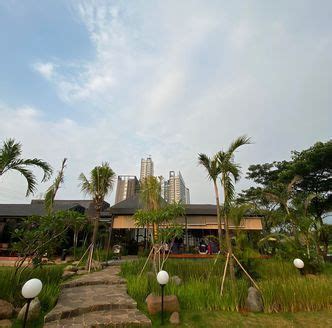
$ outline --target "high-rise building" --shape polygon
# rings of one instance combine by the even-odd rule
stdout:
[[[136,176],[124,175],[123,175],[118,176],[118,177],[116,193],[115,202],[116,203],[120,202],[135,195],[138,192],[139,188],[139,182]]]
[[[142,180],[147,177],[149,176],[153,176],[154,174],[154,166],[153,162],[151,158],[151,156],[150,156],[146,159],[141,158],[141,165],[140,176],[140,180]]]
[[[185,204],[190,204],[189,189],[185,187],[185,184],[182,176],[180,172],[179,172],[177,176],[174,171],[170,171],[169,176],[169,180],[165,181],[162,187],[163,193],[162,195],[165,200],[169,203],[178,202],[180,201]]]

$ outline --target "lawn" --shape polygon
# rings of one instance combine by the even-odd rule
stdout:
[[[250,285],[247,279],[238,272],[237,287],[237,292],[232,294],[229,280],[226,284],[224,295],[220,298],[220,288],[223,266],[222,261],[215,264],[210,260],[178,260],[170,259],[166,265],[165,270],[169,272],[170,276],[175,275],[179,276],[183,282],[179,287],[171,282],[165,288],[166,294],[174,294],[178,296],[180,304],[183,326],[206,327],[208,323],[211,327],[226,326],[242,327],[251,326],[265,326],[278,322],[278,327],[301,326],[302,320],[315,322],[315,318],[323,318],[327,322],[331,320],[332,290],[332,264],[327,264],[323,273],[319,275],[302,276],[294,267],[292,263],[278,260],[256,260],[247,267],[255,278],[262,292],[264,305],[264,314],[257,314],[245,313],[245,302],[247,295],[247,290]],[[128,280],[128,293],[138,302],[138,306],[143,312],[147,313],[145,298],[151,292],[158,294],[161,290],[155,280],[149,280],[145,271],[141,277],[137,276],[144,263],[144,259],[134,262],[122,264],[122,275]],[[157,327],[159,317],[151,317]]]

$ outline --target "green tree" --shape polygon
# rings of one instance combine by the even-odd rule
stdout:
[[[34,166],[39,168],[43,170],[44,174],[42,179],[42,183],[43,182],[49,179],[52,173],[52,169],[50,165],[46,162],[40,159],[35,158],[31,159],[21,159],[22,150],[22,146],[13,139],[8,139],[3,142],[2,146],[0,149],[0,177],[6,173],[10,171],[16,171],[22,174],[25,178],[28,184],[26,194],[28,196],[33,193],[36,189],[37,181],[35,176],[29,168]]]
[[[234,162],[234,154],[236,150],[240,147],[244,145],[250,144],[250,138],[246,136],[241,136],[232,142],[230,146],[227,151],[219,151],[216,156],[218,163],[219,169],[221,173],[221,179],[220,179],[223,189],[224,200],[223,205],[223,213],[224,219],[226,240],[227,250],[229,254],[229,261],[230,275],[232,280],[235,281],[234,261],[232,255],[233,253],[229,230],[229,213],[230,209],[235,196],[235,188],[234,184],[239,180],[241,172],[240,169],[240,165]]]
[[[90,248],[88,260],[88,266],[89,272],[91,269],[93,255],[97,237],[99,223],[101,211],[105,197],[113,190],[116,175],[107,162],[103,162],[101,166],[97,166],[91,170],[89,178],[87,178],[82,172],[79,177],[81,189],[82,192],[92,197],[94,206],[96,211],[96,216],[94,220],[94,226]]]
[[[221,247],[222,241],[222,224],[220,210],[220,205],[219,192],[217,182],[218,176],[219,176],[221,172],[219,164],[216,155],[211,158],[210,158],[206,155],[202,153],[201,152],[198,156],[199,164],[203,166],[206,170],[207,172],[207,176],[209,180],[212,180],[214,188],[214,190],[216,201],[217,213],[218,231],[218,235],[219,247]]]
[[[140,201],[142,205],[143,209],[150,211],[156,211],[160,209],[162,205],[161,190],[161,184],[158,178],[153,176],[149,176],[143,179],[141,183],[139,195]],[[153,234],[152,243],[158,239],[158,223],[155,221],[151,221],[146,224],[148,230],[149,224],[152,224],[153,228]]]

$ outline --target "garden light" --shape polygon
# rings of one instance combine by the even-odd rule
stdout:
[[[304,267],[304,263],[301,259],[295,258],[297,259],[294,259],[293,263],[296,268],[301,269]]]
[[[34,278],[29,280],[23,285],[22,289],[22,293],[23,297],[27,299],[27,304],[24,318],[23,327],[24,328],[26,327],[27,318],[30,304],[33,299],[39,294],[42,288],[42,282],[38,279]]]
[[[164,288],[166,284],[167,284],[169,280],[169,276],[167,272],[163,270],[161,270],[157,275],[157,280],[161,287],[161,323],[163,326],[164,320],[164,314],[163,316],[164,308]]]

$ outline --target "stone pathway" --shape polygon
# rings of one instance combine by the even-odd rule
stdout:
[[[62,285],[62,290],[55,308],[48,313],[45,317],[44,328],[77,327],[151,327],[151,321],[137,309],[137,304],[127,293],[126,280],[119,276],[120,266],[112,266],[101,271],[86,275],[74,280],[67,282]]]

